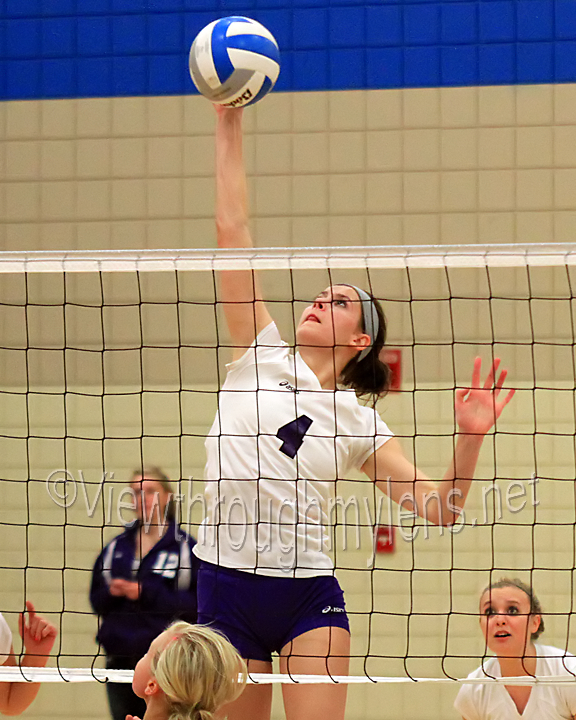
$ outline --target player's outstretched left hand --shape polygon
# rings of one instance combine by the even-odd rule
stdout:
[[[455,395],[455,403],[456,419],[460,432],[473,435],[485,435],[494,426],[496,421],[500,416],[504,408],[510,401],[516,392],[512,388],[506,395],[500,397],[502,388],[508,372],[504,370],[498,375],[500,359],[495,359],[483,385],[481,383],[481,359],[477,357],[474,363],[471,387],[467,388],[457,388]]]
[[[57,635],[57,631],[56,627],[42,617],[36,615],[35,609],[32,602],[26,600],[26,612],[21,613],[19,617],[19,631],[27,654],[31,656],[38,656],[46,661],[54,644]]]

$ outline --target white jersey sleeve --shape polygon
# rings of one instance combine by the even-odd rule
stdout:
[[[467,720],[483,720],[479,713],[481,702],[482,685],[465,685],[460,688],[454,703],[454,707],[461,717]]]
[[[574,682],[565,683],[555,686],[561,703],[563,704],[563,713],[562,717],[569,716],[576,716],[576,658],[571,654],[557,648],[549,646],[545,646],[540,649],[547,655],[546,659],[549,665],[549,673],[552,675],[570,675],[574,677]]]
[[[358,405],[357,418],[355,422],[357,429],[354,430],[355,442],[351,445],[350,454],[350,464],[360,470],[369,457],[373,454],[393,436],[393,433],[382,419],[376,409]]]
[[[454,706],[458,713],[466,720],[490,720],[492,717],[490,710],[491,701],[494,690],[499,691],[503,689],[503,686],[498,686],[482,684],[462,684],[455,701]],[[477,679],[497,676],[500,674],[499,670],[499,666],[495,658],[488,658],[483,665],[476,669],[467,676],[471,679]]]
[[[576,716],[576,679],[574,683],[565,683],[559,687],[559,693],[563,699],[570,716]],[[571,669],[572,673],[576,673],[576,664],[573,661]]]
[[[0,612],[0,664],[5,663],[11,653],[12,645],[12,633],[3,615]]]
[[[236,373],[259,363],[275,362],[274,363],[280,362],[289,354],[289,346],[281,338],[276,324],[273,322],[261,331],[252,344],[240,358],[228,364],[227,365],[228,375]]]

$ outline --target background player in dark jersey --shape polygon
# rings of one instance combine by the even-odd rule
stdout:
[[[167,477],[159,468],[151,467],[134,473],[130,484],[135,493],[137,520],[123,533],[115,538],[103,549],[96,562],[93,572],[90,598],[93,609],[99,615],[100,623],[97,639],[106,652],[107,667],[117,669],[133,669],[140,658],[146,653],[151,642],[175,619],[196,622],[196,587],[197,561],[192,552],[195,540],[177,526],[174,516],[171,486]],[[114,720],[125,720],[126,715],[142,715],[146,705],[133,692],[129,684],[106,683],[111,713]]]

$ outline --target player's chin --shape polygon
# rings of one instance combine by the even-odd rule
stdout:
[[[295,336],[297,344],[305,346],[317,346],[321,341],[318,330],[319,326],[309,321],[305,321],[298,326]]]
[[[334,347],[334,343],[329,341],[323,341],[323,339],[318,337],[301,335],[296,337],[296,343],[299,348],[311,348],[320,350],[333,349]]]
[[[497,655],[500,656],[514,656],[522,655],[522,650],[515,641],[510,637],[505,638],[493,638],[489,644],[489,649]]]

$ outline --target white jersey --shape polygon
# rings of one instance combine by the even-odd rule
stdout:
[[[13,639],[11,631],[6,621],[0,612],[0,664],[4,664],[8,658],[11,652]]]
[[[199,558],[211,563],[265,575],[304,577],[332,574],[333,564],[326,551],[329,502],[336,497],[336,480],[347,477],[352,469],[358,468],[393,435],[375,410],[360,405],[353,391],[323,390],[315,375],[298,354],[292,355],[273,322],[261,332],[249,350],[240,359],[228,365],[228,375],[219,396],[219,409],[206,442],[206,514],[194,551]]]
[[[567,720],[576,715],[576,677],[573,681],[557,685],[536,685],[532,687],[529,699],[524,711],[521,715],[504,685],[494,683],[488,684],[464,684],[459,691],[454,706],[461,716],[467,720]],[[576,672],[576,657],[555,647],[536,645],[537,660],[536,677],[553,676],[565,676],[572,677]],[[501,677],[500,666],[497,658],[493,657],[486,661],[484,665],[470,674],[468,678]]]

